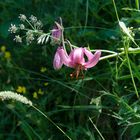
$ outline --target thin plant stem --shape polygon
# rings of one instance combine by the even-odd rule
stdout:
[[[68,40],[64,42],[70,45],[68,46],[75,48],[80,48],[78,46],[71,44],[69,40]],[[116,54],[116,52],[108,50],[102,50],[101,48],[101,51],[107,53]],[[96,52],[98,50],[96,49],[92,50],[89,50],[92,52]]]
[[[90,122],[91,122],[98,133],[102,139],[102,140],[106,140],[105,139],[96,126],[93,122],[91,118],[89,117]]]
[[[106,50],[102,50],[102,49],[99,51],[107,53],[112,53],[109,55],[107,55],[100,58],[99,60],[105,60],[106,59],[115,57],[120,56],[125,54],[125,52],[123,48],[121,48],[121,51],[123,51],[119,53],[114,51]],[[128,53],[140,53],[140,48],[129,48],[128,51]],[[78,46],[71,44],[70,41],[68,41],[64,43],[68,43],[71,47],[76,48],[78,48]],[[90,50],[91,52],[95,52],[98,50],[94,49],[96,50]]]
[[[102,57],[98,60],[105,60],[106,59],[115,57],[120,56],[124,54],[124,52],[120,52],[122,53],[117,53],[105,56]]]
[[[129,45],[128,47],[129,44],[127,44],[127,45],[126,47],[124,43],[125,49],[124,47],[126,56],[129,69],[132,81],[135,91],[137,97],[139,100],[139,96],[137,88],[135,82],[132,70],[129,58],[128,53],[128,49]],[[128,41],[126,42],[128,43]]]
[[[34,106],[32,105],[33,108],[41,114],[49,121],[62,132],[69,140],[72,140],[61,128],[57,125],[45,114],[40,110]]]
[[[139,10],[139,0],[135,0],[136,5],[136,9]]]
[[[30,25],[33,30],[35,30],[35,29],[31,23],[26,19],[26,22]]]
[[[114,54],[104,56],[99,59],[101,60],[105,60],[106,59],[115,57],[124,55],[125,53],[125,51],[123,51],[119,53],[115,52],[114,53]],[[128,48],[127,51],[127,53],[132,54],[130,53],[135,54],[140,53],[140,48]],[[101,52],[107,52],[110,53],[108,51],[104,50],[102,51],[101,49]]]
[[[122,8],[122,10],[132,11],[139,12],[140,12],[140,10],[128,8]]]
[[[109,53],[113,54],[117,54],[118,53],[113,51],[107,50],[102,50],[101,48],[101,52]],[[94,50],[90,50],[91,52],[95,52],[99,50],[96,49]]]
[[[124,134],[128,128],[128,125],[127,128],[126,126],[120,136],[120,138],[121,140]]]
[[[88,12],[89,1],[87,0],[86,3],[86,14],[85,25],[84,30],[85,30],[87,25],[88,19],[88,14],[89,10]]]
[[[115,1],[116,0],[112,0],[113,2],[113,4],[116,15],[118,21],[119,23],[119,18],[116,6]]]
[[[60,24],[62,28],[62,44],[64,48],[65,52],[66,52],[65,42],[64,37],[64,31],[62,19],[60,16]]]

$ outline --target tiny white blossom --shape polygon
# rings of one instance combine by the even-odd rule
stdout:
[[[37,17],[36,17],[32,15],[29,17],[29,18],[31,22],[32,23],[36,23],[37,21]]]
[[[21,30],[25,29],[25,28],[24,24],[20,24],[19,27]]]
[[[34,36],[32,32],[33,31],[28,31],[26,34],[26,38],[27,44],[29,44],[34,40]]]
[[[26,31],[26,35],[29,36],[33,34],[33,33],[30,29],[27,33]]]
[[[19,17],[20,20],[24,22],[27,18],[24,14],[20,14]]]
[[[15,36],[14,40],[17,42],[22,43],[22,38],[18,35],[16,36]]]
[[[19,29],[15,26],[17,25],[11,24],[11,26],[8,31],[12,33],[17,33],[15,32]]]
[[[43,26],[43,24],[40,20],[36,22],[35,25],[38,29],[41,29]]]

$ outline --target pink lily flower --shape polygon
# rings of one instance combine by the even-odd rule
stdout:
[[[55,69],[59,69],[61,68],[63,64],[67,66],[68,67],[75,68],[75,71],[70,75],[73,79],[73,77],[79,78],[78,77],[80,73],[81,71],[82,73],[82,77],[83,75],[83,70],[88,70],[86,69],[91,68],[95,66],[98,62],[101,55],[101,51],[97,51],[93,54],[90,52],[92,51],[90,51],[85,48],[76,48],[71,51],[69,55],[67,53],[62,47],[58,47],[58,48],[55,55],[53,64],[54,68]],[[84,56],[88,57],[87,58],[87,61],[86,61]]]
[[[61,25],[59,23],[55,22],[55,26],[54,27],[51,31],[51,37],[52,35],[51,41],[52,46],[53,45],[60,44],[61,43],[62,29]]]

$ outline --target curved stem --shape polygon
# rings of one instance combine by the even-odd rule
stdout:
[[[101,59],[98,60],[105,60],[106,59],[115,57],[120,56],[124,54],[124,52],[120,52],[122,53],[117,53],[105,56],[99,58]]]
[[[113,51],[107,50],[103,50],[101,49],[100,51],[102,52],[114,54],[118,54],[118,53]],[[95,52],[99,50],[99,48],[98,50],[96,49],[94,50],[90,50],[91,52]]]
[[[64,37],[64,30],[62,20],[61,16],[60,18],[60,24],[62,28],[62,44],[64,48],[65,52],[66,50]]]

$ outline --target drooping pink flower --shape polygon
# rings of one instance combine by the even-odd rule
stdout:
[[[61,68],[63,64],[67,66],[68,67],[75,68],[75,72],[70,75],[73,77],[74,77],[78,78],[79,74],[84,70],[88,70],[86,69],[91,68],[95,66],[98,62],[101,55],[101,51],[97,51],[93,54],[90,52],[92,51],[90,51],[85,48],[76,48],[71,51],[69,55],[67,53],[63,48],[64,47],[59,47],[56,52],[54,59],[53,65],[55,69],[59,69]],[[87,61],[85,60],[85,56],[87,57]],[[82,75],[83,77],[83,74]]]
[[[54,69],[56,69],[56,70],[61,68],[63,64],[63,62],[61,56],[61,47],[58,47],[54,57],[53,64]]]
[[[54,45],[62,43],[61,42],[62,32],[62,28],[60,24],[56,22],[55,21],[55,26],[54,27],[51,31],[51,44]]]

